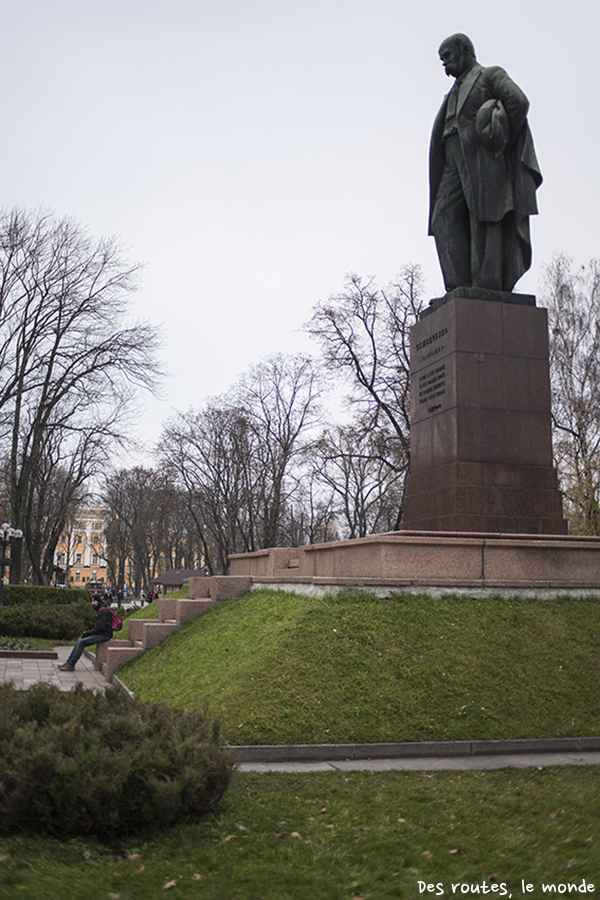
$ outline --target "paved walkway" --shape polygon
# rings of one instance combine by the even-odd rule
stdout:
[[[343,760],[304,762],[256,762],[240,763],[238,767],[240,772],[285,772],[304,773],[330,771],[373,771],[380,772],[398,770],[438,771],[443,770],[479,770],[510,767],[521,768],[530,767],[541,768],[552,765],[600,765],[600,751],[581,753],[534,753],[454,757],[423,757],[411,758]]]
[[[86,688],[98,691],[103,691],[108,683],[102,674],[94,668],[92,661],[84,654],[78,662],[74,672],[63,672],[57,667],[66,661],[72,646],[55,647],[59,659],[4,658],[0,658],[0,683],[13,682],[17,689],[26,689],[38,682],[43,681],[54,685],[63,691],[71,691],[79,681]]]

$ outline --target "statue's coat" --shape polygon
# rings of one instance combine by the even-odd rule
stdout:
[[[505,262],[505,270],[512,271],[514,284],[531,265],[531,245],[529,233],[529,216],[537,213],[536,190],[543,181],[526,117],[530,103],[522,91],[501,67],[483,67],[476,62],[468,71],[458,89],[456,124],[469,178],[467,202],[471,214],[477,222],[500,222],[508,212],[513,212],[519,249],[518,258]],[[477,113],[485,102],[494,99],[500,100],[506,112],[509,128],[509,143],[505,150],[497,156],[478,136],[476,125]],[[433,234],[432,219],[438,189],[444,168],[444,145],[442,139],[448,98],[447,94],[433,126],[430,149],[430,203],[429,234]]]

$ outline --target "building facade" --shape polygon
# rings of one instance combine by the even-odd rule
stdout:
[[[107,586],[111,583],[107,565],[105,531],[108,515],[108,511],[102,507],[89,504],[77,507],[71,527],[61,535],[55,554],[56,576],[56,583],[79,588],[91,586]]]

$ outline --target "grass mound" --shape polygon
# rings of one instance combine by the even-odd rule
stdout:
[[[317,743],[489,739],[593,735],[600,733],[600,600],[561,599],[555,601],[454,598],[439,600],[402,594],[385,601],[366,594],[348,593],[324,599],[302,597],[275,591],[259,591],[217,606],[123,668],[118,674],[139,697],[195,710],[199,697],[208,699],[222,723],[224,739],[233,744]]]
[[[206,708],[187,713],[161,705],[141,703],[114,689],[100,695],[79,687],[72,693],[63,693],[48,684],[41,683],[24,692],[15,690],[11,684],[0,686],[0,833],[5,835],[21,831],[36,831],[67,838],[94,835],[104,840],[119,838],[139,831],[168,826],[191,814],[200,815],[216,808],[229,783],[233,766],[228,754],[217,745],[218,723],[208,717]]]

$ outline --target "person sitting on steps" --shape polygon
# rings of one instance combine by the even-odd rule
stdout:
[[[75,645],[66,662],[58,667],[61,671],[74,671],[76,663],[80,658],[85,648],[89,646],[110,640],[113,635],[112,620],[112,616],[106,602],[103,597],[98,594],[94,594],[91,599],[91,604],[96,613],[96,624],[95,628],[84,633]]]

